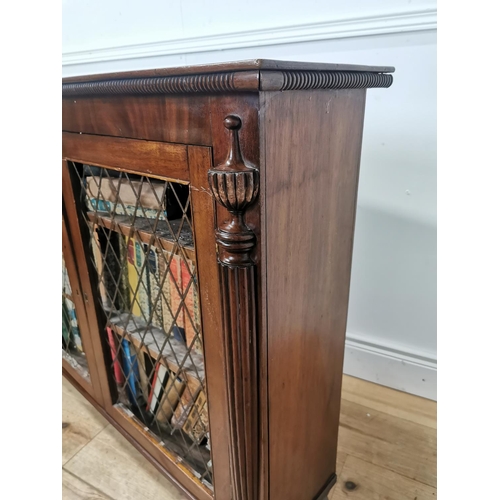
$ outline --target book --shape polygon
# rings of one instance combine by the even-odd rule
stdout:
[[[170,263],[169,281],[170,283],[170,299],[171,309],[175,322],[173,330],[174,338],[185,343],[186,341],[184,326],[184,308],[182,304],[183,300],[181,296],[182,290],[182,283],[180,258],[179,255],[173,254]]]
[[[93,231],[93,235],[91,243],[94,262],[98,277],[98,283],[102,306],[106,312],[113,309],[127,310],[127,305],[126,298],[128,294],[124,294],[120,285],[122,263],[120,259],[120,235],[114,231],[95,227]]]
[[[159,272],[161,283],[162,317],[162,327],[165,333],[168,334],[172,328],[173,322],[173,316],[171,310],[170,281],[170,274],[168,271],[168,262],[172,254],[161,249],[158,249],[158,256]]]
[[[179,261],[181,273],[181,284],[182,286],[181,290],[184,297],[183,310],[186,344],[188,348],[194,348],[194,345],[197,334],[194,316],[194,283],[188,265],[182,256],[180,256]]]
[[[103,257],[99,240],[98,229],[94,227],[91,243],[94,261],[94,265],[97,272],[99,292],[101,300],[101,304],[104,310],[111,310],[111,304],[109,298],[107,294],[106,289],[104,278],[104,266]]]
[[[119,250],[120,268],[121,272],[120,277],[120,284],[119,282],[121,300],[122,302],[120,307],[121,311],[126,312],[130,311],[130,301],[129,278],[128,274],[127,253],[127,243],[125,235],[118,234],[119,244]]]
[[[151,390],[149,394],[146,410],[154,414],[156,412],[162,393],[164,387],[166,383],[169,376],[169,372],[168,368],[161,363],[158,362],[155,367]]]
[[[62,303],[62,330],[63,346],[66,351],[72,347],[71,340],[71,328],[69,314],[66,307],[64,297]]]
[[[207,400],[205,391],[201,390],[197,397],[185,422],[182,429],[195,443],[199,444],[207,435],[209,429],[208,412]]]
[[[152,314],[152,324],[161,328],[162,328],[163,320],[161,293],[161,281],[158,250],[155,246],[151,245],[147,254],[148,258],[147,259],[149,280],[150,300],[150,310]]]
[[[83,346],[82,341],[79,330],[78,323],[76,315],[76,311],[74,303],[68,297],[64,297],[65,304],[68,317],[71,335],[73,341],[75,346],[78,351],[83,352]]]
[[[137,355],[139,375],[139,380],[142,398],[146,402],[148,401],[152,380],[151,380],[153,373],[153,363],[149,355],[139,348],[137,351],[136,349]]]
[[[194,281],[192,285],[193,289],[193,313],[195,326],[198,332],[198,335],[195,340],[194,347],[195,350],[198,354],[203,355],[203,342],[201,320],[200,306],[198,286],[197,274],[195,265],[193,261],[189,260],[188,263],[189,264]]]
[[[149,277],[148,266],[146,263],[146,257],[143,245],[139,241],[135,240],[135,262],[138,275],[138,299],[140,306],[141,314],[146,323],[149,323],[151,313],[150,308]]]
[[[162,182],[132,180],[123,178],[95,177],[86,177],[87,193],[87,205],[88,209],[93,211],[97,210],[106,212],[110,215],[115,214],[133,216],[165,220],[167,215],[166,209],[165,198],[166,184]]]
[[[171,419],[171,426],[177,429],[182,429],[188,417],[192,407],[202,387],[202,385],[196,377],[184,371],[183,376],[185,383],[185,387],[179,402]]]
[[[113,370],[116,383],[121,386],[124,382],[124,379],[117,353],[116,345],[113,331],[110,327],[106,327],[107,334],[112,358],[113,366]]]
[[[164,424],[168,423],[170,420],[178,403],[184,389],[184,383],[182,379],[170,371],[166,386],[165,387],[162,394],[159,405],[156,411],[156,419],[159,423]]]
[[[138,279],[138,275],[135,263],[135,242],[133,238],[129,238],[127,245],[127,268],[129,284],[129,290],[131,309],[130,309],[133,315],[139,317],[141,316],[139,302]]]
[[[99,239],[104,260],[104,268],[103,270],[104,284],[112,307],[119,310],[123,308],[123,300],[121,296],[120,281],[120,272],[121,271],[119,233],[106,229],[100,228],[98,232]]]
[[[139,379],[139,371],[136,353],[129,342],[125,339],[122,339],[123,357],[123,369],[126,387],[129,398],[133,405],[138,406],[138,395],[137,386]]]

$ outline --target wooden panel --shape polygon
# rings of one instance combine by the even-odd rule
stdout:
[[[406,420],[382,413],[373,409],[343,400],[340,418],[339,449],[348,454],[388,469],[433,487],[436,487],[436,430],[429,427],[416,424]]]
[[[354,224],[365,97],[365,90],[349,91],[284,92],[266,94],[264,103],[266,182],[268,351],[269,388],[270,498],[286,498],[290,500],[314,499],[335,471],[337,436]],[[295,481],[300,477],[300,487]]]
[[[63,435],[62,442],[62,461],[63,465],[69,460],[109,424],[92,405],[82,398],[78,392],[67,380],[63,379],[62,384],[63,409],[62,414],[62,431]]]
[[[209,97],[205,95],[192,95],[188,96],[125,96],[64,98],[62,109],[62,127],[64,131],[91,134],[125,137],[175,143],[207,145],[211,145],[209,106]]]
[[[356,378],[344,375],[342,389],[342,399],[368,407],[381,412],[407,420],[411,422],[430,427],[436,430],[437,422],[437,402],[392,389]]]
[[[218,272],[215,236],[215,205],[208,183],[208,171],[211,166],[211,150],[207,148],[189,147],[189,160],[191,181],[191,197],[199,287],[206,375],[211,445],[213,461],[213,472],[214,486],[217,492],[217,500],[231,500],[231,486],[229,460],[228,419],[226,403],[227,397],[225,380],[223,334],[221,326],[222,314]]]
[[[346,461],[335,488],[328,497],[328,500],[340,500],[344,499],[357,500],[436,500],[436,489],[400,475],[357,458],[349,456]]]
[[[175,144],[167,144],[159,142],[128,139],[63,132],[63,157],[75,161],[103,167],[108,167],[122,171],[129,171],[146,175],[165,177],[175,180],[188,181],[189,177],[186,146]]]

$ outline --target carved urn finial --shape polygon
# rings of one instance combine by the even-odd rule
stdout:
[[[242,123],[240,117],[233,115],[228,115],[224,121],[224,125],[231,135],[229,149],[225,162],[208,171],[208,178],[210,187],[215,199],[231,213],[231,220],[220,225],[216,233],[216,237],[219,248],[219,260],[225,265],[246,266],[254,265],[251,259],[251,253],[255,243],[255,235],[246,225],[243,218],[244,212],[256,199],[259,191],[259,172],[254,166],[244,161],[241,152],[238,133]]]

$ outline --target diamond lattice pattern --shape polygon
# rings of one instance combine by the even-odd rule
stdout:
[[[181,184],[87,165],[72,164],[81,192],[80,208],[89,228],[88,254],[95,270],[100,306],[106,321],[103,334],[109,347],[112,371],[118,394],[118,401],[146,425],[149,431],[179,460],[183,461],[203,483],[211,487],[212,478],[200,311],[190,204],[189,187]]]

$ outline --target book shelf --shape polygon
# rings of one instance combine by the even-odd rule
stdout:
[[[393,68],[253,60],[245,62],[73,78],[63,80],[63,295],[63,372],[100,412],[191,500],[324,500],[336,479],[336,459],[342,370],[357,189],[366,88],[391,86]]]

